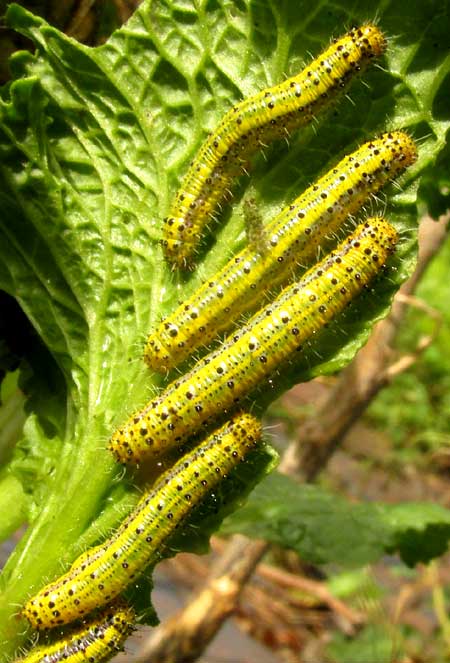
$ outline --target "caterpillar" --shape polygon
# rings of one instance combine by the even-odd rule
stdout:
[[[338,315],[347,305],[377,274],[393,249],[397,239],[397,231],[383,218],[372,218],[356,228],[354,232],[332,252],[306,273],[300,281],[284,289],[277,298],[252,317],[247,324],[227,337],[222,346],[199,361],[192,370],[171,384],[155,399],[134,415],[114,433],[110,441],[110,449],[119,462],[138,462],[146,457],[156,456],[181,443],[218,416],[225,415],[284,362],[301,350],[303,343]]]
[[[116,601],[80,627],[72,629],[68,634],[50,644],[37,646],[23,658],[18,659],[15,663],[102,663],[108,661],[115,653],[122,651],[124,642],[132,630],[135,619],[135,614],[133,609],[122,601]]]
[[[191,268],[193,258],[205,227],[217,209],[228,197],[233,178],[245,171],[248,158],[258,149],[273,140],[289,136],[291,131],[310,122],[318,111],[328,106],[337,95],[347,88],[353,76],[367,65],[371,59],[382,54],[386,47],[385,37],[377,27],[369,23],[360,27],[356,27],[332,44],[299,74],[273,87],[265,89],[233,106],[225,115],[215,131],[209,135],[191,164],[169,212],[163,223],[163,238],[162,243],[166,258],[174,266],[180,268]]]
[[[382,186],[415,161],[417,154],[413,140],[403,131],[394,131],[364,144],[357,150],[343,159],[264,227],[264,236],[267,240],[268,251],[257,251],[254,244],[245,248],[199,288],[192,296],[167,317],[149,337],[144,350],[144,359],[151,369],[163,373],[179,364],[200,347],[207,345],[221,332],[229,328],[240,314],[252,310],[261,299],[263,293],[285,284],[299,267],[312,261],[329,236],[333,234],[349,215],[357,212],[370,194],[376,193]]]
[[[83,553],[73,564],[67,573],[45,587],[26,603],[23,613],[33,627],[40,629],[53,627],[73,621],[116,597],[151,564],[159,560],[169,537],[191,512],[204,498],[257,444],[261,437],[261,425],[251,414],[239,413],[217,430],[191,452],[185,455],[170,469],[163,474],[152,488],[141,498],[136,507],[108,541]]]

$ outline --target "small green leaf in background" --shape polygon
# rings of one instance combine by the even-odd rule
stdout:
[[[345,330],[339,326],[323,338],[279,388],[323,372],[341,369],[367,337],[374,320],[385,314],[392,294],[412,269],[415,259],[418,177],[427,174],[427,186],[419,191],[421,205],[442,208],[442,196],[432,167],[437,157],[447,161],[448,104],[443,103],[449,72],[449,0],[371,3],[321,2],[231,1],[145,0],[128,23],[99,48],[82,46],[13,3],[7,13],[8,24],[36,43],[36,54],[16,53],[11,62],[14,80],[2,90],[0,102],[0,288],[16,299],[49,352],[49,360],[33,372],[34,388],[27,392],[27,420],[22,441],[5,469],[20,482],[27,501],[25,534],[2,572],[0,589],[0,661],[6,661],[23,639],[23,623],[13,618],[30,592],[65,569],[77,552],[106,535],[138,497],[130,473],[118,483],[121,472],[104,448],[111,431],[135,408],[147,401],[162,381],[146,371],[140,356],[147,331],[245,242],[243,204],[245,196],[252,195],[267,220],[343,154],[367,138],[389,128],[407,128],[419,142],[419,161],[401,180],[401,189],[390,186],[387,213],[402,233],[403,241],[397,255],[397,270],[345,318]],[[160,250],[161,222],[183,173],[205,135],[235,101],[298,71],[311,56],[353,23],[361,23],[375,15],[390,39],[388,54],[379,67],[372,67],[325,119],[291,139],[289,148],[281,143],[255,162],[250,184],[243,183],[199,269],[187,279],[180,279],[167,268]],[[276,392],[261,396],[260,409]]]

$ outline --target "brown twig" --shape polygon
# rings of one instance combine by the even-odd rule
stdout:
[[[333,596],[322,582],[318,581],[298,575],[297,569],[293,572],[271,565],[260,563],[257,569],[257,576],[271,583],[272,587],[278,585],[289,590],[295,590],[308,595],[319,601],[327,606],[338,615],[349,623],[343,629],[347,634],[352,630],[351,626],[360,623],[364,620],[363,615],[348,607],[341,601]],[[211,543],[213,551],[219,554],[223,553],[225,545],[224,541],[214,536]],[[194,567],[200,568],[197,566],[198,558],[189,557],[189,566],[193,562]]]
[[[303,604],[301,614],[293,602],[286,601],[286,595],[280,591],[274,591],[273,587],[259,587],[252,581],[246,587],[233,615],[240,628],[249,635],[274,651],[284,660],[294,660],[298,663],[298,657],[310,635],[309,629],[315,627],[312,623],[315,615],[318,622],[318,611],[309,611],[309,625],[304,618],[300,626],[298,622],[298,613],[305,617],[305,608]]]
[[[233,616],[242,630],[278,654],[282,660],[297,661],[312,633],[318,638],[332,623],[347,636],[354,635],[356,631],[365,620],[363,615],[351,609],[331,595],[322,583],[307,579],[300,578],[294,573],[278,570],[260,563],[254,576],[243,589],[242,596],[235,609]],[[182,554],[165,562],[163,570],[176,582],[193,590],[207,577],[209,568],[215,563],[210,557],[204,558],[188,554]],[[215,537],[212,541],[212,548],[215,555],[221,555],[227,545],[224,541]]]
[[[94,23],[94,16],[92,11],[95,4],[96,0],[81,0],[78,5],[75,12],[71,16],[69,24],[66,29],[66,34],[80,41],[86,40],[92,31]]]
[[[257,541],[249,543],[245,537],[235,536],[233,542],[233,546],[229,546],[212,571],[206,587],[196,595],[186,608],[165,623],[163,628],[158,629],[154,637],[145,643],[136,656],[136,663],[149,663],[155,660],[159,663],[179,661],[183,663],[189,663],[196,660],[217,632],[221,625],[232,613],[247,581],[267,547],[267,543]]]
[[[443,243],[448,217],[437,223],[432,221],[424,240],[423,226],[429,224],[422,224],[421,250],[417,267],[413,275],[401,290],[401,295],[395,299],[390,315],[376,327],[368,343],[342,373],[314,416],[303,424],[298,435],[299,443],[289,446],[280,466],[280,471],[302,477],[306,481],[312,481],[324,467],[345,434],[379,391],[401,368],[398,363],[394,371],[389,368],[390,348],[405,314],[407,302],[404,297],[412,294],[430,261]],[[205,586],[182,611],[162,626],[151,639],[146,642],[137,655],[136,663],[177,663],[188,663],[197,659],[222,625],[235,609],[245,585],[257,565],[268,549],[268,544],[260,541],[249,541],[239,535],[231,539],[223,556],[212,570],[210,577]]]
[[[307,578],[298,576],[276,567],[261,563],[258,568],[258,573],[263,577],[271,580],[285,587],[292,589],[296,589],[311,595],[328,605],[331,610],[345,618],[351,624],[357,624],[363,621],[363,616],[352,609],[331,594],[323,583]]]

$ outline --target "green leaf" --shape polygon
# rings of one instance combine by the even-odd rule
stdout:
[[[428,561],[446,552],[450,539],[450,510],[433,503],[408,503],[397,505],[369,504],[353,504],[319,487],[299,484],[289,477],[274,473],[263,480],[252,493],[244,507],[225,520],[221,529],[222,534],[240,533],[256,539],[264,539],[281,546],[293,549],[306,560],[319,564],[338,563],[343,565],[358,566],[374,562],[387,553],[398,552],[404,561],[410,565]]]
[[[404,237],[396,259],[396,269],[318,341],[272,392],[257,395],[260,409],[288,384],[343,367],[365,340],[374,321],[386,313],[391,295],[414,266],[416,237],[416,197],[419,175],[431,169],[444,144],[449,124],[449,109],[441,100],[449,72],[448,37],[448,1],[411,2],[402,9],[397,2],[387,0],[376,8],[365,2],[303,3],[301,10],[291,1],[257,3],[247,0],[237,2],[145,0],[128,23],[99,48],[82,46],[16,5],[9,6],[7,23],[34,41],[37,54],[17,53],[10,64],[16,79],[2,91],[0,102],[0,287],[16,299],[51,354],[46,367],[33,368],[35,384],[28,401],[29,418],[24,437],[11,466],[29,498],[28,530],[3,571],[0,588],[0,660],[5,660],[21,641],[22,622],[11,618],[31,591],[66,568],[82,544],[90,545],[123,517],[123,510],[114,508],[112,497],[124,508],[137,498],[131,475],[125,476],[117,493],[119,471],[105,449],[105,441],[117,425],[161,387],[162,379],[148,373],[139,358],[146,332],[192,290],[245,242],[243,204],[246,194],[256,197],[264,219],[268,219],[341,156],[362,141],[387,128],[407,128],[419,141],[420,160],[401,180],[401,189],[390,187],[386,211]],[[304,62],[352,23],[364,22],[374,11],[381,26],[392,39],[382,67],[370,69],[351,89],[351,101],[346,98],[316,126],[292,137],[289,147],[279,144],[255,161],[250,185],[241,184],[210,249],[195,272],[186,279],[173,276],[163,259],[160,247],[161,222],[181,178],[204,136],[235,101],[298,71]],[[426,206],[431,194],[424,189],[421,201]]]
[[[384,552],[385,541],[391,542],[390,533],[384,520],[371,505],[350,505],[344,500],[316,486],[301,485],[284,475],[274,473],[259,484],[244,507],[225,521],[221,529],[222,534],[240,533],[256,539],[264,539],[281,546],[294,549],[305,559],[318,564],[333,562],[341,564],[360,565],[377,560]]]
[[[22,483],[11,475],[0,476],[0,513],[2,513],[2,518],[0,522],[0,540],[3,541],[13,534],[24,522],[26,515],[27,504],[23,489]]]
[[[330,643],[326,648],[327,660],[331,663],[391,663],[393,659],[393,654],[400,657],[403,654],[402,649],[394,635],[388,629],[379,624],[369,625],[350,639],[346,638],[342,633],[336,633]]]
[[[398,550],[406,564],[412,566],[420,562],[427,562],[436,557],[441,556],[446,553],[450,539],[450,510],[434,503],[421,503],[410,502],[396,505],[379,505],[380,510],[392,533],[393,539],[391,550]]]

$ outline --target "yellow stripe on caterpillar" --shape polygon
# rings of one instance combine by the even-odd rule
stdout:
[[[170,263],[179,268],[189,268],[206,226],[222,202],[227,199],[234,178],[245,170],[248,158],[262,146],[273,140],[288,136],[291,131],[310,122],[318,111],[328,106],[337,95],[347,88],[355,74],[364,68],[374,57],[382,54],[386,47],[386,40],[380,29],[369,23],[360,27],[356,27],[339,39],[333,41],[330,46],[297,75],[273,87],[265,89],[237,104],[227,112],[215,131],[207,138],[190,166],[164,223],[162,241],[166,257]]]
[[[404,131],[394,131],[367,142],[342,160],[263,228],[269,250],[259,252],[254,245],[246,247],[200,287],[193,295],[168,316],[148,338],[144,352],[144,359],[151,369],[164,373],[179,364],[201,347],[205,347],[221,332],[230,328],[242,313],[250,311],[264,301],[264,293],[271,292],[288,282],[299,267],[312,262],[318,254],[318,248],[326,246],[326,239],[338,229],[349,215],[357,212],[368,198],[416,160],[416,149],[413,141]]]
[[[103,663],[110,660],[114,655],[122,650],[126,639],[133,629],[135,618],[134,610],[122,601],[116,601],[104,609],[96,616],[85,622],[80,626],[72,629],[59,639],[47,644],[37,646],[25,656],[19,659],[14,663]]]
[[[176,529],[215,486],[254,449],[261,437],[261,424],[250,414],[242,413],[236,415],[192,451],[184,456],[170,469],[161,476],[156,483],[140,500],[136,507],[110,539],[102,544],[83,553],[73,564],[67,573],[45,587],[27,602],[22,613],[36,629],[49,628],[73,621],[110,601],[119,594],[142,573],[147,566],[159,560],[163,553],[166,542]]]
[[[332,252],[306,273],[300,281],[284,289],[278,297],[250,319],[248,323],[227,338],[222,346],[199,361],[192,370],[174,382],[115,432],[110,441],[110,449],[119,462],[138,462],[148,457],[155,457],[182,443],[205,425],[239,407],[242,400],[293,355],[300,351],[304,342],[320,331],[344,309],[379,272],[397,242],[397,231],[383,218],[372,218],[362,224]]]

